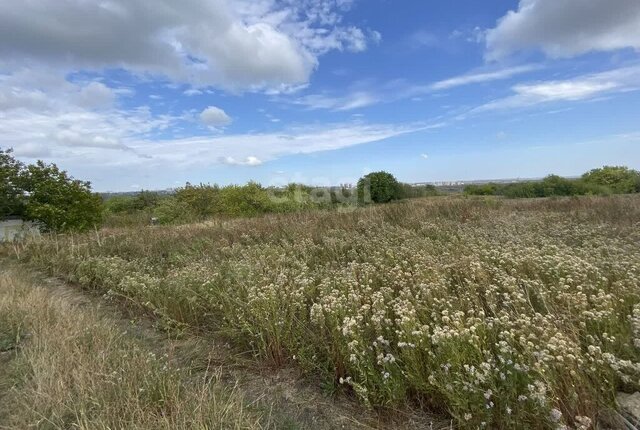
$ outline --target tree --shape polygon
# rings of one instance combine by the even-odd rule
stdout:
[[[12,155],[12,149],[4,150],[0,149],[0,218],[13,215],[22,216],[24,213],[24,202],[25,198],[24,193],[20,188],[19,184],[20,180],[20,175],[24,167],[22,163],[15,159]]]
[[[631,193],[640,192],[640,172],[623,166],[605,166],[601,168],[594,169],[586,173],[582,176],[583,181],[588,184],[603,186],[610,188],[613,193]]]
[[[102,198],[98,195],[91,192],[90,183],[74,179],[54,164],[46,164],[39,160],[35,165],[29,165],[22,171],[19,181],[21,189],[26,193],[27,197],[24,211],[26,218],[41,223],[44,229],[54,231],[86,230],[101,222],[102,208]]]
[[[357,185],[358,199],[359,203],[367,203],[371,202],[378,203],[384,203],[401,198],[402,194],[401,186],[394,176],[383,171],[368,174],[359,180]]]

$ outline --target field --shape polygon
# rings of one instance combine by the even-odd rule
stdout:
[[[176,226],[106,229],[82,235],[53,236],[6,250],[22,262],[153,317],[159,326],[171,333],[212,333],[276,369],[288,366],[301,370],[309,382],[333,394],[357,399],[362,408],[382,412],[409,408],[450,418],[458,428],[590,428],[597,422],[610,422],[615,416],[617,392],[635,392],[640,386],[640,198],[632,196],[524,200],[441,198],[418,199],[348,211],[317,211]]]

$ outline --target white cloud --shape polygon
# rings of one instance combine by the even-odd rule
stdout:
[[[194,96],[201,95],[204,93],[200,90],[192,88],[191,88],[184,91],[183,94],[187,96]]]
[[[640,49],[640,1],[636,0],[520,0],[517,10],[509,12],[499,20],[496,27],[486,32],[487,59],[497,60],[519,50],[539,49],[551,57],[570,57],[592,51],[609,51],[624,48]]]
[[[410,35],[409,39],[409,43],[412,47],[416,48],[427,47],[438,47],[440,44],[440,40],[436,35],[425,30],[418,30]]]
[[[351,110],[361,108],[375,104],[380,101],[378,97],[372,93],[367,91],[354,91],[346,95],[334,97],[322,94],[313,94],[297,98],[292,101],[293,104],[301,105],[311,109],[325,109],[339,111]]]
[[[489,70],[477,70],[473,72],[453,77],[425,85],[410,84],[402,81],[392,81],[385,84],[379,84],[374,82],[366,83],[359,83],[342,95],[310,94],[285,101],[312,109],[324,109],[338,111],[352,110],[369,106],[380,103],[408,99],[422,100],[418,96],[462,86],[492,81],[507,79],[517,75],[541,69],[540,65],[529,64],[520,66]]]
[[[224,110],[214,106],[209,106],[201,112],[200,117],[201,120],[205,125],[213,127],[218,127],[228,125],[232,122],[231,118],[226,114]]]
[[[429,158],[428,154],[424,153],[420,154],[420,157],[424,159],[428,159]]]
[[[254,156],[248,156],[244,159],[238,160],[232,157],[226,156],[228,157],[220,157],[219,160],[221,163],[229,165],[252,166],[257,166],[263,164],[261,160]]]
[[[472,112],[495,110],[524,107],[545,103],[563,101],[574,101],[583,100],[618,92],[634,91],[640,89],[640,66],[631,66],[604,72],[580,76],[571,79],[563,80],[544,81],[517,85],[512,88],[515,94],[504,98],[498,99],[476,108]]]
[[[233,1],[229,0],[193,0],[182,4],[171,0],[138,0],[70,1],[42,0],[34,2],[0,2],[0,54],[5,70],[29,60],[57,66],[65,70],[90,69],[97,70],[119,67],[141,74],[164,75],[175,81],[192,83],[198,86],[213,85],[235,90],[240,89],[284,88],[305,84],[318,63],[318,57],[331,49],[358,51],[366,49],[368,42],[378,40],[376,35],[341,23],[342,15],[350,5],[351,1],[321,0],[290,1],[286,0]]]
[[[286,155],[305,154],[338,149],[377,141],[422,129],[425,127],[413,126],[397,126],[381,124],[361,124],[346,123],[321,126],[292,128],[281,132],[229,135],[205,137],[196,137],[153,142],[141,140],[131,146],[139,152],[153,152],[153,159],[149,163],[161,165],[180,165],[184,166],[207,165],[213,162],[219,162],[227,164],[257,165]],[[128,157],[128,163],[138,164],[142,161],[133,157]]]
[[[104,101],[99,95],[108,93],[107,89],[117,94],[119,89],[83,82],[68,82],[63,74],[50,70],[35,71],[25,68],[10,75],[0,75],[0,132],[2,147],[13,147],[20,158],[40,158],[58,163],[72,172],[88,168],[92,178],[98,170],[107,175],[127,175],[136,178],[140,167],[165,170],[174,166],[207,165],[222,163],[237,165],[255,166],[282,156],[337,149],[384,139],[413,131],[416,127],[354,123],[334,124],[323,126],[289,128],[279,132],[200,136],[188,138],[170,138],[172,130],[178,130],[195,119],[192,111],[181,115],[155,114],[146,106],[130,109],[121,108],[115,103],[97,108],[88,108],[86,101]],[[218,126],[231,122],[229,116],[219,108],[211,106],[201,113],[201,118],[207,125]]]
[[[14,147],[17,155],[30,158],[45,157],[64,157],[71,155],[82,157],[95,153],[106,159],[125,152],[136,157],[144,157],[145,154],[135,152],[127,144],[132,137],[165,129],[180,118],[167,115],[152,115],[147,107],[141,107],[126,111],[117,108],[115,101],[121,89],[108,87],[100,82],[68,82],[62,72],[50,69],[24,67],[8,75],[0,75],[0,144],[4,147]],[[115,155],[104,157],[103,151],[107,151]]]
[[[520,66],[512,67],[489,71],[480,71],[457,76],[436,82],[428,86],[432,90],[443,90],[466,85],[486,82],[507,79],[519,74],[530,72],[542,68],[538,65],[524,65]]]
[[[116,97],[113,90],[100,82],[92,82],[81,88],[77,97],[78,101],[78,104],[84,107],[91,108],[110,107],[114,102]]]

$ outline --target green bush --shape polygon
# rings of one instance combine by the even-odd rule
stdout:
[[[222,188],[219,195],[219,205],[218,210],[220,214],[231,216],[252,216],[269,212],[274,212],[275,207],[266,189],[256,182],[251,182],[243,186],[233,185]]]
[[[199,214],[195,212],[189,204],[182,200],[174,196],[161,199],[153,212],[159,223],[163,224],[178,223],[184,223],[191,222],[199,218]]]
[[[463,192],[466,195],[495,195],[499,194],[500,186],[494,183],[490,183],[484,184],[479,185],[475,184],[465,185]]]
[[[219,204],[220,187],[216,185],[201,184],[196,186],[187,183],[185,187],[176,190],[175,196],[177,200],[189,207],[191,212],[202,219],[209,217],[219,212],[218,208]]]
[[[436,196],[439,194],[435,186],[431,185],[413,185],[405,183],[399,184],[401,192],[400,193],[401,198],[418,198]]]
[[[385,203],[402,198],[402,188],[400,184],[394,176],[387,172],[380,171],[367,174],[359,180],[357,185],[358,201],[361,203]]]
[[[582,179],[585,183],[610,188],[613,193],[619,194],[640,192],[640,172],[623,166],[604,166],[604,167],[592,170],[582,175]]]

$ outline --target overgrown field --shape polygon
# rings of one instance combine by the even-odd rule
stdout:
[[[236,344],[275,364],[293,362],[331,387],[348,391],[370,407],[395,407],[409,403],[450,415],[461,428],[556,428],[563,425],[585,429],[615,408],[615,392],[640,390],[640,198],[632,196],[548,200],[522,200],[426,199],[343,212],[314,212],[180,226],[106,230],[84,236],[54,236],[16,250],[22,260],[110,296],[123,297],[154,312],[166,325],[222,332]]]

